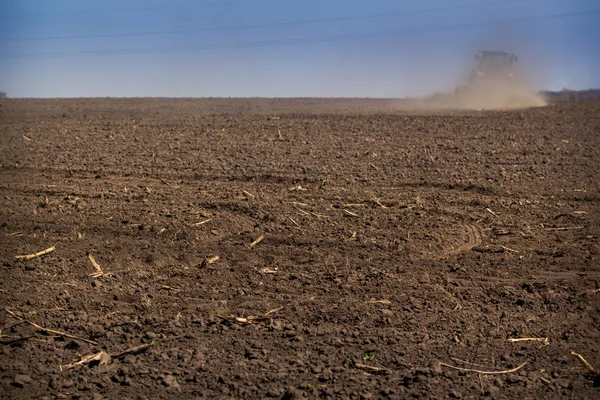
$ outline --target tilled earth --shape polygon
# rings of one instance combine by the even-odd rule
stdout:
[[[0,104],[0,306],[1,345],[0,392],[7,398],[351,398],[599,398],[600,380],[588,366],[600,370],[600,196],[600,101],[566,102],[540,108],[506,111],[409,111],[405,103],[380,100],[262,100],[76,99],[72,100],[3,100]],[[31,259],[14,258],[51,248],[55,250]]]

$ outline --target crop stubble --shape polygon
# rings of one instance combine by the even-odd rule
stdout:
[[[440,397],[593,397],[597,395],[592,368],[600,368],[599,218],[600,102],[563,102],[548,107],[506,111],[410,111],[384,100],[241,100],[87,100],[8,100],[0,102],[0,196],[1,328],[0,390],[11,398],[54,396],[167,398],[173,396],[223,398],[365,398],[421,396]]]

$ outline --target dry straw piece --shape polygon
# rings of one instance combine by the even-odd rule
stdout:
[[[344,209],[343,212],[344,210],[345,215],[347,215],[351,217],[359,217],[359,215],[348,210]]]
[[[107,353],[103,351],[93,354],[82,357],[79,361],[66,365],[61,366],[61,368],[70,369],[74,368],[74,367],[86,364],[90,364],[95,362],[99,365],[105,365],[109,363],[112,358],[118,359],[130,354],[132,355],[136,355],[144,352],[156,344],[155,342],[149,343],[131,347],[121,352],[112,354]]]
[[[256,321],[264,320],[269,319],[270,315],[283,309],[283,306],[275,309],[270,310],[262,315],[256,316],[238,317],[234,315],[225,316],[217,315],[220,318],[232,322],[236,322],[242,324],[250,324]]]
[[[45,332],[51,334],[66,337],[71,339],[78,340],[91,344],[97,344],[97,342],[87,339],[79,337],[63,332],[48,328],[43,327],[35,323],[24,318],[19,317],[17,314],[5,307],[4,311],[11,316],[32,326],[37,329]]]
[[[104,273],[101,267],[96,261],[94,257],[90,254],[89,253],[88,258],[94,268],[97,271],[89,275],[95,277],[99,277],[104,275]]]
[[[56,250],[56,245],[36,253],[25,255],[18,255],[14,257],[17,259],[30,260],[50,253]]]
[[[254,247],[261,242],[265,238],[264,235],[260,235],[259,237],[250,244],[250,248],[252,248]]]
[[[596,371],[594,367],[580,354],[573,351],[572,350],[571,354],[579,359],[582,363],[588,370],[594,374],[596,374]]]
[[[389,372],[389,370],[384,368],[376,367],[358,363],[355,363],[354,366],[357,369],[359,369],[372,374],[385,374]]]
[[[98,353],[82,357],[79,361],[66,365],[62,366],[62,368],[71,369],[75,367],[80,365],[89,364],[93,362],[97,362],[99,366],[100,365],[105,365],[109,363],[111,356],[107,353],[103,351],[98,352]]]
[[[522,342],[529,341],[540,342],[544,344],[545,345],[549,345],[550,343],[550,341],[548,337],[544,337],[546,338],[509,338],[508,341],[511,342]]]
[[[441,362],[439,362],[439,366],[444,366],[453,369],[468,372],[472,372],[481,374],[486,375],[499,375],[508,374],[516,372],[524,367],[528,363],[525,362],[518,366],[512,369],[497,371],[490,371],[465,368],[455,366]]]

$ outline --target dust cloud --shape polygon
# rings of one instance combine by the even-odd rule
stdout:
[[[459,47],[458,52],[445,53],[446,59],[438,59],[428,71],[428,78],[422,81],[422,87],[430,89],[422,93],[426,96],[411,104],[421,109],[495,110],[543,107],[548,105],[548,99],[534,88],[540,87],[543,71],[543,56],[530,41],[534,33],[531,27],[498,26],[475,38],[469,43]],[[432,89],[432,81],[441,86]],[[400,103],[402,107],[408,105]]]
[[[501,82],[494,82],[478,87],[471,88],[458,86],[454,93],[439,93],[419,102],[419,105],[424,108],[441,109],[479,110],[486,109],[493,110],[514,109],[520,109],[538,107],[543,107],[548,104],[547,99],[540,93],[534,91],[526,83],[513,84],[509,84]]]

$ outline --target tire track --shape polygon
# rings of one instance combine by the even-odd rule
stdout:
[[[441,257],[445,257],[455,255],[472,250],[473,248],[481,245],[483,236],[482,231],[480,227],[476,225],[467,224],[463,224],[466,231],[465,237],[466,243],[458,247],[445,252]]]

